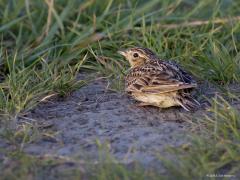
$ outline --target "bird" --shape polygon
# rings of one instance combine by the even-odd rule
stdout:
[[[188,73],[174,61],[168,60],[164,60],[160,58],[151,50],[147,48],[141,47],[134,47],[123,50],[119,50],[118,53],[125,57],[125,59],[129,61],[130,65],[130,68],[125,77],[125,91],[129,94],[136,100],[140,102],[138,105],[141,106],[155,106],[161,108],[168,108],[174,106],[179,106],[183,108],[187,111],[195,111],[201,105],[197,100],[193,98],[191,94],[192,90],[197,88],[197,84],[190,74]]]

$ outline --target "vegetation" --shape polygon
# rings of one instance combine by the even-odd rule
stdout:
[[[87,71],[99,72],[108,78],[111,83],[111,88],[118,91],[122,90],[122,79],[128,67],[127,63],[115,52],[120,48],[125,48],[138,45],[149,47],[155,51],[163,58],[175,60],[197,77],[200,82],[207,81],[220,87],[220,96],[208,100],[212,102],[212,107],[203,119],[191,118],[191,124],[198,130],[193,132],[192,141],[187,147],[174,149],[170,148],[170,152],[176,155],[177,163],[161,158],[165,165],[168,172],[173,179],[177,177],[184,179],[195,177],[200,178],[205,177],[207,173],[215,173],[235,174],[240,171],[240,146],[240,128],[239,107],[235,108],[232,104],[233,101],[239,101],[240,94],[235,85],[240,82],[240,1],[228,0],[151,0],[147,1],[141,0],[52,0],[0,0],[0,90],[1,138],[6,138],[15,147],[10,153],[0,148],[0,152],[4,154],[5,160],[0,163],[0,171],[4,179],[30,179],[36,176],[45,177],[48,173],[48,167],[64,164],[69,161],[63,159],[41,158],[28,155],[21,151],[21,147],[33,140],[38,130],[32,125],[15,129],[8,125],[41,102],[53,96],[58,95],[64,96],[83,86],[86,82],[77,78],[77,74]],[[109,161],[100,163],[97,168],[93,168],[92,176],[78,168],[66,173],[73,178],[83,178],[88,175],[94,179],[122,179],[157,178],[161,176],[155,172],[147,172],[138,167],[130,171],[123,165],[115,163],[110,157]],[[113,81],[117,79],[121,81]]]

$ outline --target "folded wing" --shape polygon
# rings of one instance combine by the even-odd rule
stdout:
[[[147,63],[143,66],[134,68],[130,70],[130,71],[126,77],[126,91],[129,92],[138,92],[159,94],[164,93],[181,90],[182,89],[188,89],[195,88],[197,85],[188,74],[179,67],[173,64],[159,60],[154,60]]]

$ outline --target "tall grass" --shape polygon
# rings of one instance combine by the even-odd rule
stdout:
[[[239,172],[240,168],[239,164],[240,160],[240,135],[239,131],[240,125],[239,110],[232,106],[225,100],[221,97],[216,97],[212,102],[212,107],[208,110],[212,113],[208,115],[201,119],[197,118],[194,124],[195,128],[199,130],[193,133],[191,142],[187,146],[180,148],[171,148],[170,151],[174,156],[176,160],[174,163],[169,161],[165,159],[165,164],[170,174],[174,177],[178,177],[182,179],[203,178],[215,177],[216,178],[222,177],[229,178],[228,175],[231,178],[236,178],[240,176]]]
[[[196,1],[180,0],[176,1],[170,0],[164,1],[152,0],[148,2],[142,1],[130,1],[122,0],[114,1],[110,0],[102,1],[79,1],[75,0],[67,1],[60,0],[56,1],[50,0],[43,1],[39,0],[33,1],[25,0],[13,1],[15,0],[6,1],[2,0],[0,4],[1,11],[0,30],[2,34],[2,52],[8,51],[8,55],[13,57],[16,51],[18,55],[16,58],[17,63],[24,59],[25,65],[29,65],[37,60],[38,56],[47,56],[45,59],[49,62],[58,59],[60,64],[67,64],[83,58],[90,45],[96,55],[102,55],[120,62],[116,52],[119,47],[126,47],[138,45],[148,47],[156,51],[162,58],[175,59],[191,70],[193,74],[202,79],[208,79],[214,81],[221,81],[224,83],[239,81],[239,42],[238,44],[239,21],[230,19],[237,16],[239,6],[238,2],[234,1],[230,3],[226,0],[222,1]],[[199,25],[195,26],[181,26],[183,23],[200,21]],[[90,66],[85,66],[95,70],[96,64],[93,57],[89,60]],[[3,54],[0,63],[6,65],[4,52]],[[210,22],[201,25],[201,19]],[[113,67],[112,74],[120,72]],[[227,21],[221,21],[221,18],[222,18],[230,17]],[[168,28],[172,24],[176,24],[175,28]],[[213,20],[220,18],[217,23]],[[49,51],[53,53],[46,53]]]

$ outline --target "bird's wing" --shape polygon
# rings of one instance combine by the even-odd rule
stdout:
[[[175,91],[183,89],[195,88],[197,86],[188,74],[179,67],[172,64],[171,63],[158,60],[154,60],[149,62],[142,66],[137,67],[130,70],[130,71],[126,77],[126,91],[129,92],[157,93],[158,95],[159,93],[163,93]]]

